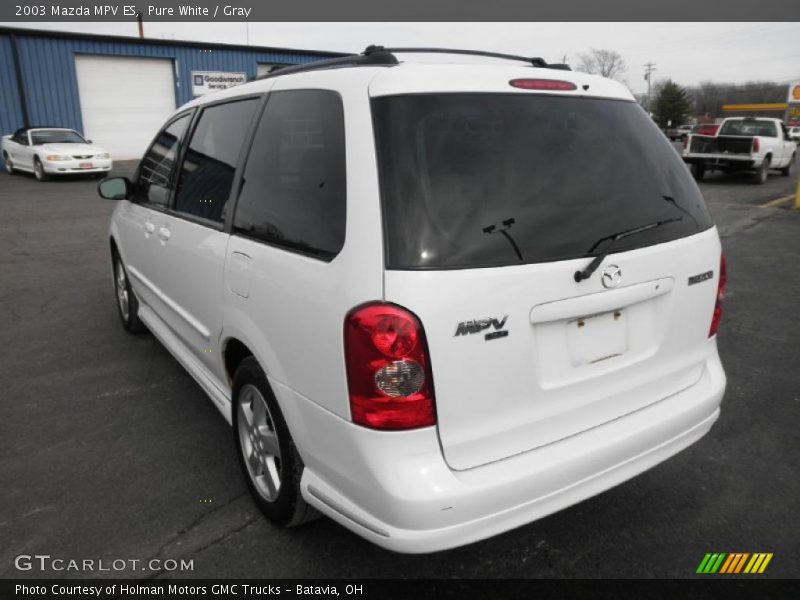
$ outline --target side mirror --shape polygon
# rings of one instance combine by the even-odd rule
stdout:
[[[131,182],[126,177],[117,177],[113,178],[107,178],[100,181],[98,185],[98,194],[103,198],[111,200],[123,200],[128,198],[133,187]]]
[[[92,140],[88,139],[86,140],[85,140],[87,144],[92,144],[93,142]]]

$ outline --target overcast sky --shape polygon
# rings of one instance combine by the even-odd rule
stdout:
[[[145,22],[145,37],[245,44],[305,49],[357,52],[370,44],[402,46],[429,46],[478,49],[542,57],[551,62],[577,62],[578,55],[594,48],[614,50],[622,55],[628,66],[626,80],[636,94],[647,90],[643,76],[645,62],[657,64],[653,80],[670,78],[682,85],[689,86],[705,80],[739,83],[751,80],[768,80],[786,82],[800,79],[800,23],[416,23],[179,23]],[[1,25],[133,36],[138,35],[136,23],[5,23]]]

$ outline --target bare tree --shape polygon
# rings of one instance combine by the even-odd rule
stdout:
[[[624,82],[623,76],[627,71],[627,64],[621,55],[615,51],[600,49],[592,49],[590,53],[586,54],[580,54],[577,69],[590,74],[594,74]]]
[[[785,101],[787,84],[767,81],[750,81],[742,84],[724,83],[714,83],[706,80],[695,87],[687,89],[694,100],[694,110],[695,114],[709,118],[714,117],[725,116],[721,106],[725,104],[745,104],[780,103]]]

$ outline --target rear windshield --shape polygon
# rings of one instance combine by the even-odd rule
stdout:
[[[600,238],[662,220],[669,223],[622,239],[613,248],[627,250],[680,238],[710,228],[712,221],[699,191],[675,149],[638,105],[627,101],[537,95],[460,93],[382,97],[373,100],[373,114],[380,165],[387,269],[440,269],[501,266],[553,261],[592,256],[604,248],[592,249]]]
[[[774,121],[758,120],[735,120],[731,121],[727,121],[721,126],[720,135],[762,136],[765,137],[777,137],[777,130]]]

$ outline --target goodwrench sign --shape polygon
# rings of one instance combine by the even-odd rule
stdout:
[[[220,72],[192,71],[192,91],[194,96],[201,96],[213,92],[222,90],[245,83],[247,79],[245,73],[229,72]]]

